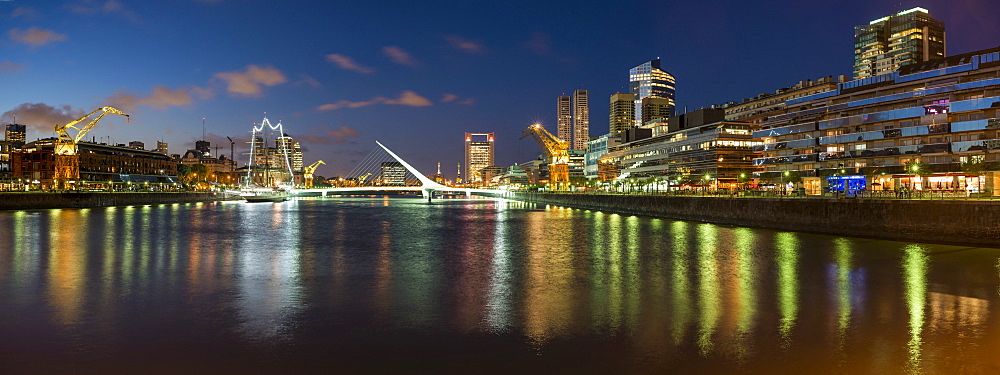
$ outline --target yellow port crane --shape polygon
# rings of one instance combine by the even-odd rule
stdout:
[[[105,106],[64,125],[56,125],[55,128],[58,138],[54,146],[55,162],[56,166],[54,178],[58,180],[59,188],[63,188],[66,183],[74,181],[80,178],[79,167],[78,144],[97,123],[106,115],[110,113],[124,116],[129,119],[129,115],[118,109],[110,106]],[[101,114],[81,128],[75,126],[99,112],[103,112]],[[78,132],[74,135],[70,135],[68,129],[74,129]]]
[[[371,173],[367,173],[357,178],[356,177],[356,182],[358,186],[359,186],[366,182],[367,178],[371,176],[373,174]]]
[[[304,168],[304,176],[305,184],[307,188],[312,188],[314,180],[314,173],[316,169],[317,169],[319,165],[325,165],[325,161],[319,160]]]
[[[568,142],[554,136],[538,123],[531,125],[521,133],[525,134],[518,139],[523,139],[531,135],[536,141],[545,151],[549,158],[549,184],[551,189],[556,190],[566,190],[569,185],[569,174],[568,165],[569,161]]]

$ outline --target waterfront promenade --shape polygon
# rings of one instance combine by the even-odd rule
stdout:
[[[61,208],[83,208],[144,204],[161,204],[207,202],[233,199],[220,192],[79,192],[71,191],[58,193],[46,192],[0,192],[0,210],[54,209]]]
[[[776,196],[696,195],[626,194],[516,192],[505,195],[511,199],[528,202],[576,208],[742,226],[895,240],[992,246],[1000,246],[1000,228],[996,224],[996,218],[1000,216],[1000,200],[959,198],[953,199],[912,199],[877,199],[818,197],[813,198]]]

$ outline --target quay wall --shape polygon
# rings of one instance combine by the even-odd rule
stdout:
[[[507,198],[528,202],[602,211],[651,216],[741,226],[918,242],[965,244],[1000,248],[1000,201],[960,200],[872,200],[856,199],[788,198],[784,199],[724,197],[565,194],[532,192],[515,192]]]
[[[52,209],[59,208],[78,208],[149,204],[162,204],[204,202],[227,200],[226,196],[222,193],[208,192],[63,192],[59,193],[41,192],[2,192],[0,196],[0,210]]]

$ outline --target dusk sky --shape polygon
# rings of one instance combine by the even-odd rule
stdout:
[[[206,118],[208,139],[228,152],[227,136],[247,141],[252,124],[265,114],[303,144],[305,164],[321,159],[327,162],[316,173],[328,177],[348,173],[380,141],[426,174],[441,161],[444,175],[451,179],[463,158],[463,132],[497,132],[497,165],[504,167],[536,157],[542,150],[530,139],[518,141],[522,130],[537,120],[555,133],[556,96],[580,88],[591,90],[591,137],[608,130],[608,95],[628,90],[628,68],[660,56],[663,67],[676,77],[678,108],[693,109],[770,92],[802,80],[851,73],[853,26],[920,5],[945,22],[948,55],[1000,46],[1000,0],[812,1],[609,1],[605,2],[427,1],[388,2],[346,1],[170,0],[162,1],[46,1],[0,0],[0,122],[28,124],[28,140],[54,136],[53,127],[104,105],[113,105],[131,114],[131,121],[108,115],[90,135],[120,144],[139,139],[151,150],[160,139],[170,142],[170,153],[183,153],[202,137],[202,118]]]

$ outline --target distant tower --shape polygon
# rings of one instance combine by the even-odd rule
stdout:
[[[927,9],[917,7],[871,21],[868,25],[855,26],[854,43],[855,60],[853,70],[855,79],[891,73],[903,66],[945,57],[945,26],[943,22],[932,17]]]
[[[441,164],[439,161],[437,164],[437,175],[441,175]]]
[[[286,133],[276,139],[276,154],[283,155],[283,153],[287,151],[292,170],[296,172],[303,172],[303,155],[300,143],[296,141]]]
[[[157,141],[157,147],[155,151],[158,153],[164,154],[165,155],[169,155],[168,147],[168,143],[167,142]]]
[[[610,108],[609,131],[612,136],[633,128],[635,127],[635,95],[630,93],[617,93],[610,96]]]
[[[675,105],[675,80],[673,76],[661,68],[660,63],[660,59],[655,59],[632,68],[629,73],[631,93],[635,95],[635,99],[634,103],[635,109],[634,119],[636,127],[641,126],[643,118],[642,109],[642,99],[647,98],[661,98],[668,99],[670,113]]]
[[[557,99],[557,137],[565,141],[572,146],[573,143],[573,118],[571,96],[559,96]]]
[[[457,166],[457,173],[455,182],[458,183],[462,182],[461,173],[461,163],[458,163]]]
[[[574,90],[573,99],[573,140],[570,144],[572,149],[581,150],[585,150],[589,139],[589,98],[588,91],[583,89]]]
[[[16,124],[12,123],[7,125],[6,124],[5,137],[6,141],[12,142],[12,147],[19,148],[25,144],[26,138],[26,125]]]
[[[479,171],[483,168],[493,166],[495,153],[494,144],[494,133],[465,133],[465,160],[467,181],[471,182],[479,180]]]

